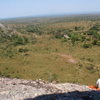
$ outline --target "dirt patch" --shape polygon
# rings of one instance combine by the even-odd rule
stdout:
[[[75,64],[78,63],[78,60],[71,56],[72,55],[62,54],[56,54],[58,55],[65,59],[67,62]]]

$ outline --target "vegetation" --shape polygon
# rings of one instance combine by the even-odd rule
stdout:
[[[5,77],[11,77],[29,79],[38,79],[40,78],[51,82],[55,80],[59,82],[70,82],[84,84],[93,84],[100,76],[100,16],[95,15],[85,15],[83,16],[59,17],[57,18],[44,18],[36,19],[36,20],[31,18],[26,20],[27,19],[20,19],[1,21],[5,26],[4,28],[0,27],[0,76]]]

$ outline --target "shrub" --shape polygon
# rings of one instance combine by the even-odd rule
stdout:
[[[93,40],[92,44],[95,45],[97,45],[98,40],[97,42],[97,40]]]
[[[55,38],[61,39],[63,36],[63,34],[62,34],[58,32],[59,33],[55,33]]]
[[[87,43],[83,44],[83,48],[90,48],[91,46],[91,44],[85,44]]]
[[[18,51],[22,53],[23,53],[30,51],[26,48],[20,48]]]
[[[80,40],[80,36],[76,34],[71,34],[70,37],[71,41],[74,46],[75,42]]]
[[[86,37],[85,36],[81,36],[81,42],[85,41],[86,39]]]
[[[28,39],[29,38],[20,36],[16,36],[13,38],[13,42],[15,46],[19,45],[23,45],[27,43],[28,43]]]
[[[4,38],[0,37],[0,43],[2,43],[6,42],[6,38],[5,40]]]
[[[93,36],[95,38],[99,40],[100,40],[100,34],[96,33],[94,33]]]
[[[92,44],[95,45],[100,46],[100,41],[98,40],[93,40]]]
[[[100,46],[100,41],[99,42],[98,40],[97,45]]]
[[[87,33],[87,35],[92,35],[96,33],[98,31],[93,30],[89,30]]]
[[[83,30],[84,28],[85,27],[81,27],[75,26],[75,31]]]
[[[99,33],[95,30],[89,30],[87,33],[87,35],[92,35],[94,39],[95,38],[99,40],[100,38],[100,34],[97,34]]]
[[[98,31],[100,30],[99,25],[95,25],[89,30],[93,30]]]
[[[39,25],[30,25],[26,27],[26,31],[30,33],[34,33],[40,35],[42,35],[44,33]]]

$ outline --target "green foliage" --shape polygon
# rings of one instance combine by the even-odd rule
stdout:
[[[99,42],[98,40],[97,45],[100,46],[100,41]]]
[[[23,53],[30,51],[26,48],[19,48],[18,52]]]
[[[70,37],[72,44],[75,45],[75,42],[78,41],[79,41],[80,37],[79,35],[75,34],[71,34]]]
[[[91,44],[84,43],[83,46],[83,48],[90,48],[91,46]]]
[[[0,43],[2,43],[6,42],[6,38],[5,40],[4,38],[0,37]]]
[[[100,26],[98,25],[96,25],[91,28],[90,29],[87,33],[87,35],[92,35],[93,37],[94,38],[100,40],[100,34],[97,32],[100,31]]]
[[[83,30],[84,28],[83,27],[79,27],[75,26],[75,31]]]
[[[95,38],[99,40],[100,40],[100,34],[96,33],[94,33],[93,36]]]
[[[35,33],[35,34],[39,35],[43,34],[41,27],[37,25],[30,25],[26,27],[26,31],[31,33]]]
[[[92,44],[95,45],[97,45],[98,41],[99,40],[93,40]]]
[[[55,38],[61,39],[63,36],[63,34],[59,33],[55,33]]]
[[[91,30],[100,31],[100,25],[97,24],[95,25],[91,28],[89,29]]]
[[[89,30],[87,33],[87,35],[93,35],[98,32],[95,30]]]
[[[20,36],[16,35],[17,36],[14,35],[12,39],[13,43],[15,46],[20,45],[26,45],[24,44],[28,43],[28,39],[29,38]]]
[[[80,84],[90,84],[95,82],[95,79],[97,79],[99,75],[100,71],[99,65],[100,61],[99,57],[100,51],[100,29],[99,25],[96,25],[97,21],[92,21],[97,19],[99,24],[100,20],[95,18],[82,16],[82,17],[57,18],[49,18],[45,19],[45,18],[42,19],[37,21],[32,19],[30,23],[24,23],[18,22],[22,24],[6,24],[15,30],[8,30],[10,29],[2,30],[0,32],[0,63],[0,76],[10,77],[14,77],[28,79],[33,79],[42,78],[42,79],[51,81],[51,82],[55,80],[60,80],[60,82],[80,82]],[[70,36],[69,37],[68,39],[64,38],[63,39],[64,35]],[[72,63],[75,59],[76,63]],[[88,48],[89,49],[84,49],[84,48]],[[25,18],[24,21],[26,21]],[[92,80],[89,79],[92,78]],[[43,74],[46,73],[48,74]]]

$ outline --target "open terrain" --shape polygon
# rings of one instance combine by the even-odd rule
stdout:
[[[78,16],[74,16],[45,18],[29,18],[5,20],[1,20],[0,23],[0,35],[0,76],[3,77],[30,79],[34,80],[37,79],[41,79],[46,80],[50,82],[54,81],[61,82],[66,82],[83,84],[92,85],[90,84],[95,84],[96,80],[100,77],[100,15],[82,15]]]

